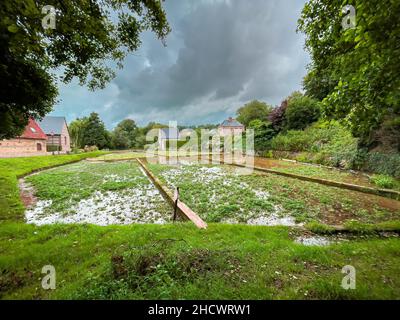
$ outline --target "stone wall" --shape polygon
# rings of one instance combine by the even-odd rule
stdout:
[[[42,155],[47,155],[46,148],[46,141],[44,140],[18,138],[16,139],[4,140],[0,140],[0,157],[18,157],[23,156]]]

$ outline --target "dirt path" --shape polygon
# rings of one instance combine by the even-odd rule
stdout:
[[[30,184],[26,182],[24,178],[22,178],[18,180],[18,184],[20,192],[20,196],[23,203],[26,208],[30,208],[34,206],[37,202],[38,200],[35,196],[35,192],[34,187]]]

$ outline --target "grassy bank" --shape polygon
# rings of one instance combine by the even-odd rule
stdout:
[[[297,243],[295,238],[306,235],[300,231],[285,227],[269,227],[238,225],[210,224],[207,230],[199,230],[190,223],[157,225],[99,226],[80,224],[36,226],[25,223],[21,220],[0,221],[0,299],[148,299],[153,298],[176,299],[286,299],[398,299],[400,295],[400,240],[396,238],[378,238],[374,235],[368,235],[348,241],[343,240],[325,247],[307,246]],[[98,153],[89,154],[21,159],[4,159],[0,161],[1,176],[1,195],[0,210],[3,217],[17,218],[23,214],[23,208],[18,196],[17,177],[35,170],[98,155]],[[340,272],[345,264],[356,267],[357,277],[356,290],[345,290],[340,286],[344,275]],[[44,290],[41,285],[42,269],[46,265],[54,265],[56,272],[56,290]],[[271,177],[266,183],[274,182]]]
[[[51,299],[70,298],[86,299],[91,298],[120,299],[124,298],[147,299],[153,298],[196,299],[249,299],[371,299],[400,298],[400,258],[398,254],[400,247],[400,240],[371,238],[343,242],[325,247],[309,247],[293,242],[295,235],[286,227],[258,227],[211,224],[207,230],[200,230],[189,224],[167,225],[140,225],[105,227],[98,227],[90,225],[65,225],[37,227],[18,223],[2,223],[0,230],[0,265],[2,272],[0,278],[1,298]],[[41,288],[41,268],[49,263],[56,268],[57,289],[47,291]],[[344,290],[341,286],[343,275],[340,270],[346,265],[355,266],[357,273],[357,290]]]
[[[293,218],[298,223],[314,221],[322,222],[331,225],[341,225],[350,220],[354,220],[366,223],[374,223],[391,220],[400,220],[400,202],[395,200],[348,190],[341,189],[271,174],[267,174],[256,172],[250,175],[236,175],[234,169],[228,166],[206,166],[197,165],[176,167],[157,164],[149,164],[149,168],[173,191],[176,186],[180,187],[180,193],[181,199],[204,219],[209,222],[219,222],[223,221],[256,224],[260,221],[273,217],[280,218]]]
[[[352,137],[351,133],[347,129],[335,122],[324,122],[320,121],[315,123],[303,130],[290,130],[279,134],[271,140],[268,147],[271,150],[263,152],[264,156],[279,158],[284,158],[296,160],[302,162],[321,164],[333,167],[358,170],[374,174],[386,175],[400,180],[400,155],[398,150],[384,151],[378,147],[370,151],[358,147],[359,142],[357,138]]]
[[[24,211],[24,209],[19,196],[19,192],[17,184],[17,178],[43,168],[51,167],[81,160],[87,158],[97,157],[98,156],[104,154],[104,152],[98,151],[96,152],[85,153],[79,154],[31,157],[0,159],[0,220],[21,218]]]

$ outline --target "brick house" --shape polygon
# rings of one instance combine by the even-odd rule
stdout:
[[[242,134],[245,130],[245,126],[237,121],[238,120],[231,118],[233,117],[229,117],[227,120],[223,121],[223,122],[218,128],[218,132],[220,136],[237,135],[238,135]]]
[[[41,155],[45,155],[46,153],[47,136],[46,135],[34,119],[30,119],[27,126],[26,126],[22,135],[13,139],[6,139],[0,140],[0,157],[17,157],[26,156]]]
[[[38,123],[47,136],[48,139],[47,144],[48,151],[57,151],[63,153],[67,153],[71,151],[71,141],[66,120],[65,117],[50,116],[46,116]]]

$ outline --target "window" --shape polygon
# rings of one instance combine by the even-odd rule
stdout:
[[[42,144],[41,143],[37,143],[37,151],[42,151]]]
[[[36,133],[36,129],[32,127],[30,127],[30,130],[34,133]]]
[[[67,145],[67,138],[68,137],[64,136],[64,144]]]

